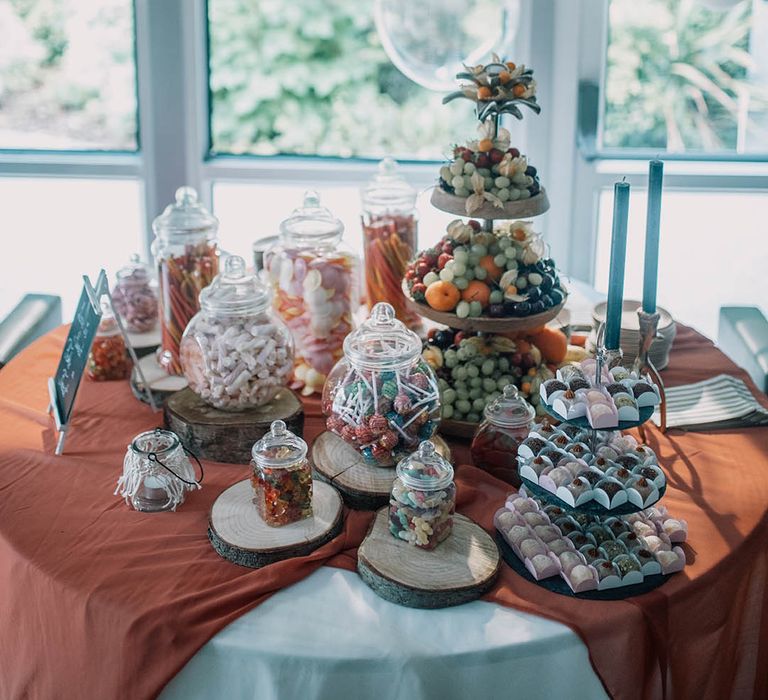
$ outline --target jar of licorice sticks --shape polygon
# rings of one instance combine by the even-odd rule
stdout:
[[[328,429],[356,448],[369,464],[381,466],[393,466],[404,456],[415,449],[421,441],[429,439],[437,429],[440,415],[439,393],[436,378],[431,368],[421,357],[422,344],[419,337],[396,318],[394,309],[390,304],[381,302],[375,305],[368,320],[344,340],[344,357],[338,362],[329,375],[323,392],[322,405]]]
[[[180,343],[187,324],[199,309],[199,295],[201,290],[209,285],[218,272],[219,258],[217,238],[218,220],[198,200],[196,191],[190,187],[181,187],[175,193],[175,202],[167,207],[163,213],[154,220],[153,227],[156,238],[153,244],[153,251],[159,270],[161,343],[158,353],[158,362],[167,373],[177,375],[183,374],[180,359]]]

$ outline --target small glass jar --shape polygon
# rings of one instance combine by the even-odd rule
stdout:
[[[112,293],[112,297],[115,309],[123,320],[128,331],[136,333],[144,333],[154,329],[158,321],[158,302],[156,294],[150,285],[151,278],[147,266],[140,262],[139,255],[131,256],[130,263],[119,270],[116,275],[116,284]]]
[[[396,537],[421,548],[431,550],[448,537],[452,530],[456,489],[453,480],[454,471],[450,463],[437,453],[431,441],[422,442],[418,450],[397,465],[397,476],[393,483],[390,501],[389,520],[390,532]]]
[[[201,310],[190,321],[183,336],[180,349],[181,362],[189,387],[207,403],[220,410],[235,411],[266,404],[288,383],[293,367],[293,341],[287,326],[271,311],[269,290],[252,274],[246,274],[245,261],[240,255],[225,258],[224,269],[200,295]]]
[[[519,445],[528,437],[535,417],[535,409],[520,396],[516,386],[509,384],[503,389],[503,394],[485,408],[484,417],[475,435],[471,445],[471,456],[475,466],[510,484],[519,487],[521,483],[517,467],[517,453]]]
[[[190,187],[180,187],[175,194],[175,203],[170,205],[153,221],[153,228],[156,238],[152,246],[159,270],[161,337],[161,343],[158,353],[158,363],[168,374],[177,375],[183,374],[179,356],[181,339],[188,323],[199,309],[199,295],[201,290],[208,286],[218,272],[219,264],[217,238],[218,220],[201,205],[194,189]]]
[[[196,480],[194,468],[187,457],[177,435],[173,432],[159,429],[144,432],[135,437],[128,448],[124,459],[123,474],[118,481],[115,495],[121,495],[136,511],[155,512],[174,510],[184,502],[186,491],[200,488],[200,483]]]
[[[369,309],[377,302],[386,301],[392,305],[398,318],[414,331],[422,327],[421,317],[406,308],[402,284],[407,265],[416,252],[418,219],[415,206],[417,193],[399,173],[396,161],[388,157],[379,163],[377,174],[362,192],[362,218],[364,245],[366,296]]]
[[[91,379],[97,381],[123,380],[129,378],[132,367],[132,363],[128,355],[126,344],[108,301],[103,300],[101,304],[102,316],[91,347],[86,368],[86,374]]]
[[[379,303],[374,306],[370,318],[344,340],[344,358],[338,362],[329,375],[323,392],[322,407],[328,428],[357,449],[370,465],[391,466],[418,446],[421,441],[429,439],[437,429],[440,415],[439,391],[434,373],[421,355],[422,344],[418,336],[395,317],[394,309],[389,303]]]
[[[251,463],[253,470],[251,481],[254,492],[254,501],[261,517],[267,525],[275,527],[299,521],[312,516],[312,480],[311,467],[307,459],[307,444],[299,437],[288,431],[284,422],[279,420],[272,422],[270,431],[253,446]]]
[[[280,242],[268,250],[264,258],[265,268],[274,287],[274,307],[289,327],[295,341],[296,353],[292,387],[301,390],[306,395],[322,391],[327,374],[342,355],[344,339],[353,328],[353,316],[359,304],[359,264],[356,256],[340,243],[345,226],[326,208],[322,207],[317,192],[306,192],[302,206],[281,224]]]

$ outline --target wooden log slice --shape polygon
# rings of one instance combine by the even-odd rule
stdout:
[[[522,219],[540,215],[549,210],[549,202],[546,191],[543,187],[538,194],[527,199],[505,202],[503,207],[497,207],[488,201],[470,215],[466,210],[466,198],[456,196],[436,187],[431,196],[431,204],[442,211],[463,217],[471,217],[477,219],[503,220],[516,219]]]
[[[259,568],[284,559],[307,555],[338,535],[342,527],[342,502],[340,496],[330,485],[313,480],[313,516],[297,522],[278,527],[271,527],[262,520],[253,501],[253,491],[249,478],[235,484],[224,491],[216,500],[211,509],[209,520],[208,537],[215,551],[224,558],[238,565],[253,568]]]
[[[311,448],[311,460],[318,478],[332,485],[341,492],[344,501],[349,507],[360,510],[374,510],[388,503],[392,485],[396,475],[394,467],[381,467],[368,465],[357,450],[333,432],[325,431],[316,438]],[[436,434],[431,438],[438,452],[450,461],[450,449],[441,437]]]
[[[236,412],[221,411],[209,405],[190,389],[186,388],[168,397],[164,405],[165,426],[179,436],[183,445],[199,457],[220,462],[246,464],[250,462],[252,445],[265,434],[274,420],[283,420],[290,431],[300,436],[303,434],[304,420],[303,406],[296,394],[287,388],[280,391],[268,404]]]
[[[154,352],[139,358],[139,365],[152,392],[156,405],[160,406],[169,396],[187,387],[187,379],[182,375],[169,375],[158,363]],[[144,403],[149,403],[144,385],[135,366],[132,371],[129,383],[134,396]]]
[[[419,608],[440,608],[458,605],[477,599],[491,588],[499,571],[500,555],[493,538],[469,518],[455,514],[452,534],[432,551],[424,550],[395,537],[389,531],[387,507],[377,512],[370,530],[358,551],[358,572],[367,585],[382,598],[403,606]]]

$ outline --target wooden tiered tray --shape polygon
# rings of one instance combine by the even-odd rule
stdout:
[[[543,187],[538,194],[527,199],[504,203],[504,207],[497,207],[488,202],[470,215],[466,212],[466,198],[456,196],[447,192],[439,187],[434,188],[431,198],[431,204],[442,211],[462,217],[491,220],[524,219],[540,215],[548,211],[550,206],[546,191]]]

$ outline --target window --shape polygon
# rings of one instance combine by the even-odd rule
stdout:
[[[97,3],[55,0],[0,0],[0,22],[3,37],[0,43],[0,149],[19,149],[136,151],[138,146],[136,85],[134,53],[133,6],[131,0],[101,0]]]
[[[608,11],[608,40],[603,101],[602,146],[607,149],[647,149],[677,153],[738,154],[768,152],[768,4],[751,0],[728,1],[682,0],[610,0]]]

